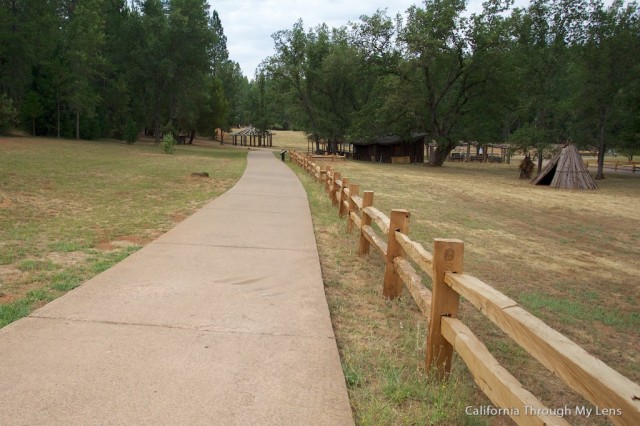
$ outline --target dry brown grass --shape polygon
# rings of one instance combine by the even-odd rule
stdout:
[[[303,132],[297,131],[274,131],[273,142],[273,146],[281,149],[294,150],[301,152],[307,152],[307,141],[306,137]]]
[[[561,191],[532,186],[526,181],[518,180],[517,165],[477,164],[446,164],[444,168],[347,162],[335,167],[353,183],[360,183],[360,190],[375,190],[375,205],[388,215],[392,208],[404,208],[411,212],[410,236],[428,247],[433,238],[458,238],[465,241],[465,269],[517,301],[528,310],[634,381],[640,380],[640,193],[640,177],[609,174],[597,191]],[[493,352],[526,386],[550,407],[584,405],[586,401],[573,393],[492,326],[468,304],[464,304],[461,315]],[[575,424],[596,424],[607,423],[602,419],[572,417],[567,420]],[[328,252],[335,250],[329,241],[321,251]],[[329,276],[332,265],[323,263],[323,271]],[[378,294],[382,279],[378,278],[373,285]],[[320,237],[319,246],[325,244]]]
[[[149,140],[143,140],[133,146],[111,141],[78,141],[24,137],[0,138],[0,280],[0,327],[26,314],[30,311],[80,284],[160,235],[208,201],[233,186],[244,170],[246,151],[236,149],[225,149],[210,141],[198,141],[199,146],[178,146],[176,155],[167,155]],[[210,172],[211,179],[192,177],[191,172]]]

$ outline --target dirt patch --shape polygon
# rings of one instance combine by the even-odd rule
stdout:
[[[0,209],[4,209],[9,208],[13,206],[13,204],[12,200],[5,196],[0,194]]]
[[[13,302],[25,296],[27,292],[35,288],[34,284],[30,283],[26,284],[24,283],[29,279],[30,273],[17,269],[15,264],[13,265],[0,265],[0,304],[5,304]]]
[[[117,239],[113,244],[121,247],[125,247],[134,245],[143,246],[152,240],[148,237],[144,237],[136,235],[128,235],[126,236],[122,236]]]
[[[13,302],[19,298],[16,295],[12,294],[4,294],[1,289],[1,286],[0,288],[0,304],[8,304]]]
[[[79,251],[75,251],[73,252],[51,252],[47,254],[46,259],[56,264],[67,267],[70,266],[74,266],[83,262],[89,257],[86,253]]]
[[[16,268],[12,265],[0,265],[0,293],[3,285],[8,285],[18,281],[22,280],[26,273]]]
[[[181,222],[185,220],[187,216],[183,214],[177,213],[179,214],[175,214],[172,216],[172,220],[174,223],[178,223]]]
[[[154,239],[155,237],[151,236],[145,237],[134,235],[128,235],[119,237],[115,240],[111,241],[102,241],[97,244],[95,248],[100,251],[112,251],[117,250],[123,248],[134,246],[144,246]]]
[[[111,242],[103,241],[101,242],[99,242],[95,247],[97,250],[102,251],[111,251],[116,249],[116,248]]]

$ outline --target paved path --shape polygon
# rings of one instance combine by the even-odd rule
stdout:
[[[21,320],[0,330],[0,425],[88,424],[291,425],[347,425],[353,422],[324,292],[319,262],[306,195],[296,176],[269,151],[250,151],[247,170],[237,185],[158,239],[114,267]]]

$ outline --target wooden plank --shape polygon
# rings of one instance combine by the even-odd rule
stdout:
[[[332,182],[333,174],[333,172],[331,166],[328,165],[325,167],[326,171],[326,179],[324,183],[325,183],[325,190],[328,194],[330,191],[330,182]]]
[[[355,212],[351,212],[350,215],[350,217],[352,221],[357,228],[361,228],[362,226],[362,222],[360,218]]]
[[[370,245],[369,241],[366,236],[363,230],[364,226],[371,226],[371,217],[363,213],[361,221],[361,231],[359,239],[358,252],[358,256],[363,256],[369,253]],[[362,205],[362,211],[373,204],[373,199],[374,195],[373,191],[364,191]]]
[[[329,194],[333,205],[336,206],[338,205],[338,201],[336,196],[339,186],[341,183],[341,179],[342,177],[340,172],[334,171],[333,175],[332,184],[330,188],[330,194]]]
[[[397,257],[403,256],[404,253],[402,247],[395,238],[395,232],[398,231],[404,234],[408,234],[410,214],[407,210],[395,209],[391,213],[389,232],[387,236],[387,252],[386,257],[383,290],[383,295],[390,299],[394,299],[400,296],[403,288],[401,279],[395,269],[394,260]]]
[[[363,209],[363,212],[371,217],[381,229],[382,233],[387,234],[389,230],[390,219],[376,208],[371,206],[372,207],[367,207]]]
[[[504,414],[509,415],[517,425],[534,425],[538,426],[547,425],[570,425],[560,417],[548,415],[535,415],[539,413],[544,414],[550,411],[496,360],[481,341],[459,319],[446,317],[442,321],[442,334],[453,346],[456,351],[465,362],[475,381],[481,389],[497,407],[505,408]]]
[[[405,253],[405,256],[414,262],[426,273],[431,277],[433,273],[432,269],[433,267],[433,255],[425,250],[421,244],[413,241],[406,235],[399,232],[395,232],[396,241],[401,245]]]
[[[392,164],[406,164],[410,163],[410,156],[397,156],[395,157],[391,157],[391,160]]]
[[[393,260],[398,273],[412,295],[416,303],[421,310],[425,318],[429,319],[432,300],[432,292],[422,284],[422,280],[409,261],[401,257],[397,257]]]
[[[349,184],[349,196],[347,200],[346,199],[347,205],[347,211],[348,215],[347,220],[347,232],[350,233],[352,232],[354,222],[352,219],[352,215],[356,215],[357,207],[353,199],[359,192],[359,184]]]
[[[620,410],[615,415],[609,416],[609,420],[618,425],[640,425],[640,386],[636,384],[587,352],[575,343],[520,307],[516,302],[474,277],[467,275],[446,273],[445,282],[454,290],[469,301],[530,354],[559,377],[570,387],[582,395],[599,409],[607,409]]]
[[[342,202],[342,206],[340,214],[342,216],[349,212],[349,205],[348,198],[347,198],[343,201]]]
[[[426,361],[427,371],[435,370],[438,376],[442,379],[446,378],[451,370],[453,347],[441,334],[441,318],[446,317],[456,317],[459,304],[459,294],[445,284],[445,272],[452,272],[461,273],[463,268],[464,244],[461,240],[434,239],[432,294],[432,302]]]
[[[373,228],[369,225],[363,225],[361,229],[363,234],[367,240],[377,248],[382,254],[382,255],[386,256],[387,252],[387,244],[382,237],[378,236]]]
[[[339,216],[342,217],[349,211],[349,206],[347,200],[348,200],[349,192],[348,186],[349,184],[349,180],[347,177],[343,177],[341,184],[341,188],[339,191],[338,203],[339,201],[338,212]]]
[[[361,210],[363,206],[363,200],[361,196],[353,194],[352,199],[358,208],[359,209]]]

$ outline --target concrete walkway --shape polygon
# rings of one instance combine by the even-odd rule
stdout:
[[[275,425],[353,425],[350,407],[323,288],[317,251],[306,195],[296,176],[269,151],[250,151],[247,170],[237,185],[158,239],[114,267],[21,320],[0,330],[0,425],[90,424]]]

